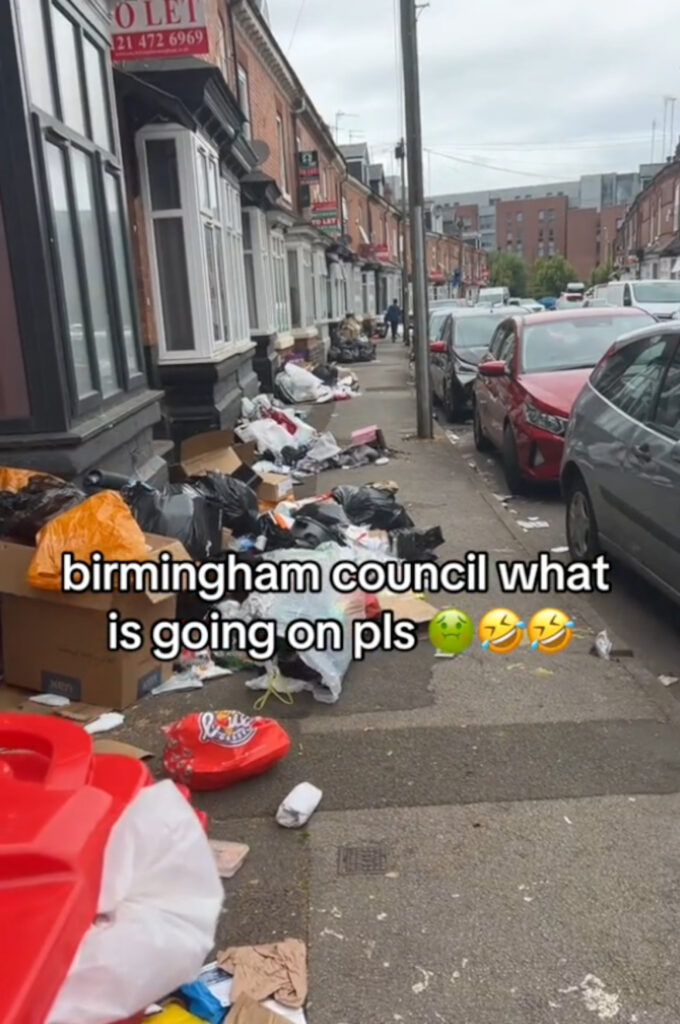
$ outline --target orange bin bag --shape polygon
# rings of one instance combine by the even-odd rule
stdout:
[[[146,539],[124,500],[116,491],[102,491],[49,521],[38,534],[36,551],[28,571],[27,580],[31,586],[45,590],[62,590],[62,557],[65,552],[71,553],[75,560],[89,562],[93,552],[100,552],[105,560],[130,561],[145,560],[148,553]]]
[[[31,470],[16,469],[11,467],[0,467],[0,491],[17,492],[25,487],[32,478],[36,477],[53,480],[56,482],[63,482],[58,478],[42,472]]]

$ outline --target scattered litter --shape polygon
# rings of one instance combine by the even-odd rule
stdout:
[[[378,466],[383,466],[389,464],[390,460],[388,457],[384,456],[379,458],[375,461],[375,465]]]
[[[101,733],[110,731],[118,727],[123,724],[125,720],[124,715],[118,712],[106,712],[93,721],[86,724],[84,727],[88,733],[93,734]]]
[[[613,645],[606,630],[602,630],[597,636],[593,648],[591,648],[591,653],[593,653],[604,660],[610,660]]]
[[[387,913],[383,912],[379,914],[378,914],[376,919],[381,922],[387,919]]]
[[[220,967],[233,976],[231,998],[235,1002],[243,993],[260,1002],[273,996],[282,1005],[297,1008],[303,1007],[308,995],[306,945],[299,939],[288,938],[278,943],[256,946],[232,947],[218,954],[217,961]]]
[[[524,902],[530,903],[533,902],[534,898],[535,897],[529,896],[524,896],[523,898]]]
[[[332,937],[340,941],[344,941],[344,935],[329,928],[325,928],[320,934],[321,937],[326,937],[324,936]]]
[[[559,547],[554,547],[550,549],[552,553],[568,553],[569,551],[568,546],[557,546]]]
[[[237,710],[194,712],[162,729],[167,738],[163,762],[166,773],[175,781],[199,791],[215,790],[264,773],[289,752],[291,740],[286,730],[275,720],[259,717],[251,718]]]
[[[526,520],[518,520],[518,525],[525,530],[540,529],[549,528],[550,525],[547,521],[536,518],[531,518]]]
[[[513,500],[514,495],[501,495],[494,493],[493,496],[496,500],[504,504],[512,500]]]
[[[569,825],[573,825],[573,823],[569,818],[569,817],[565,815],[564,817],[564,821]]]
[[[246,995],[242,995],[232,1005],[224,1024],[282,1024],[283,1016],[269,1008],[268,1004],[262,1005]],[[224,1007],[221,1012],[224,1013]]]
[[[188,690],[203,689],[203,682],[194,675],[192,671],[177,673],[151,690],[151,695],[161,695],[167,693]]]
[[[433,972],[423,969],[422,967],[416,966],[416,970],[422,975],[422,979],[411,986],[412,990],[414,994],[420,994],[429,987],[430,979],[435,976]]]
[[[393,871],[391,872],[386,873],[385,877],[391,879],[395,879],[399,877],[399,872]]]
[[[240,870],[249,852],[249,846],[239,843],[216,840],[210,840],[210,845],[213,851],[219,875],[223,878],[232,878]]]
[[[69,698],[59,695],[49,693],[30,695],[29,700],[38,704],[54,707],[63,707],[68,705],[71,703]]]
[[[543,667],[538,667],[533,670],[533,674],[540,677],[548,677],[554,675],[553,671]]]
[[[186,1004],[190,1013],[194,1014],[198,1018],[211,1024],[222,1024],[224,1016],[224,1008],[219,1000],[214,996],[203,982],[196,980],[180,987],[179,992]]]
[[[669,675],[659,675],[658,678],[662,685],[669,687],[679,682],[678,677],[673,676]]]
[[[304,782],[297,785],[282,802],[276,814],[276,819],[279,825],[288,828],[298,828],[307,823],[318,806],[322,798],[322,791],[308,782]]]
[[[446,435],[451,444],[456,444],[460,440],[460,436],[451,431],[447,429]]]

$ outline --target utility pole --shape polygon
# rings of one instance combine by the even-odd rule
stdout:
[[[402,309],[404,313],[404,330],[408,330],[408,309],[409,303],[408,284],[407,249],[407,230],[408,216],[406,196],[406,171],[405,167],[406,157],[405,141],[402,137],[395,150],[395,157],[400,163],[401,185],[400,205],[401,209],[401,224],[400,228],[402,268]]]
[[[431,375],[430,371],[428,325],[428,307],[424,213],[423,157],[419,82],[416,5],[415,0],[400,0],[404,85],[405,96],[406,152],[408,163],[408,182],[414,317],[414,333],[418,437],[425,439],[433,438]],[[405,321],[409,313],[405,309]]]

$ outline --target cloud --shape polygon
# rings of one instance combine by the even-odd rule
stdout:
[[[651,122],[657,117],[657,160],[660,156],[664,94],[672,94],[677,82],[676,40],[680,26],[678,0],[657,0],[645,8],[644,24],[627,16],[618,0],[569,0],[527,0],[511,6],[504,0],[479,0],[463,7],[448,0],[432,0],[419,19],[419,51],[424,146],[450,156],[425,155],[426,187],[435,193],[501,187],[530,182],[567,180],[583,173],[632,170],[650,158]],[[385,161],[388,173],[394,169],[393,146],[401,134],[401,71],[397,64],[398,0],[268,0],[273,29],[318,109],[332,126],[339,109],[357,116],[340,119],[342,141],[349,141],[349,130],[368,142],[373,158]],[[452,157],[492,164],[509,170],[492,170],[456,161]],[[680,109],[675,127],[680,132]]]

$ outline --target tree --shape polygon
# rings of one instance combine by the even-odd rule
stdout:
[[[536,297],[547,296],[558,296],[564,291],[569,283],[577,280],[577,272],[569,262],[561,254],[551,257],[537,259],[533,267],[532,275],[533,293]]]
[[[615,267],[614,263],[611,261],[607,261],[607,262],[596,267],[593,271],[591,277],[591,285],[607,284],[614,273]]]
[[[491,286],[502,286],[508,288],[512,296],[521,297],[527,295],[528,279],[528,267],[522,258],[515,253],[499,250],[491,254],[489,282]]]

